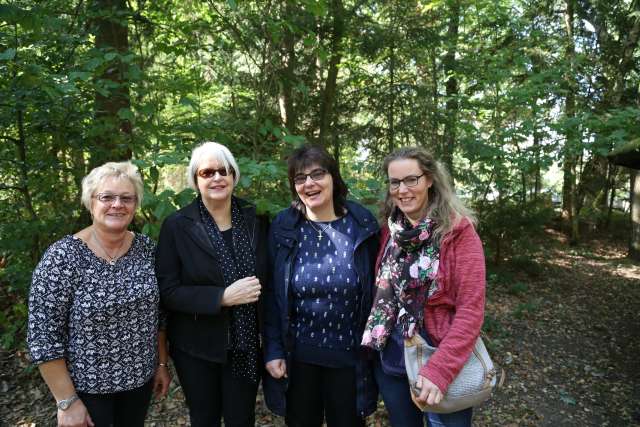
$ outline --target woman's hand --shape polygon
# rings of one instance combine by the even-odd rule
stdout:
[[[159,399],[166,396],[168,392],[171,381],[171,376],[167,365],[162,366],[158,366],[154,377],[153,390],[154,395],[156,399]]]
[[[81,400],[77,400],[66,410],[58,409],[57,414],[58,427],[94,427],[94,424],[85,406]]]
[[[221,304],[224,306],[230,306],[257,302],[261,292],[261,287],[259,279],[254,276],[250,276],[238,280],[226,288],[223,294]]]
[[[416,382],[416,387],[420,390],[420,394],[416,398],[417,401],[423,404],[432,405],[439,404],[442,399],[443,399],[444,395],[436,385],[426,378],[418,374],[418,378]]]
[[[265,368],[273,378],[278,379],[283,377],[287,377],[286,367],[286,363],[284,359],[275,359],[266,363]]]

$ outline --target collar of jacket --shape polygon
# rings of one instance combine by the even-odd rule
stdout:
[[[347,201],[346,206],[349,213],[354,219],[359,226],[360,231],[356,239],[357,243],[361,242],[380,229],[373,215],[365,208],[359,204],[351,201]],[[286,209],[286,215],[284,215],[280,224],[280,233],[283,237],[292,241],[297,241],[297,227],[305,218],[301,211],[293,207]]]
[[[194,241],[213,257],[218,258],[217,252],[213,247],[207,234],[206,229],[201,217],[198,202],[198,197],[192,202],[179,211],[185,218],[191,221],[190,225],[186,227],[186,231],[190,234]],[[256,209],[254,205],[245,200],[232,196],[233,200],[237,201],[248,228],[250,242],[255,252],[256,249],[255,229],[256,227]]]

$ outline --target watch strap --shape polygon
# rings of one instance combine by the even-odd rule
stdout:
[[[64,411],[68,409],[72,404],[74,402],[79,399],[78,395],[74,393],[74,394],[69,397],[69,398],[58,401],[57,402],[57,408]]]

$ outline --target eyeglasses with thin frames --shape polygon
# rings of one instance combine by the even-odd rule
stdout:
[[[131,206],[137,202],[137,196],[133,195],[123,195],[108,193],[99,193],[92,197],[96,199],[102,203],[107,205],[111,205],[115,204],[118,199],[123,205]]]
[[[328,172],[328,171],[324,169],[319,168],[312,170],[309,174],[299,173],[294,176],[293,180],[296,185],[302,185],[307,181],[307,177],[310,177],[314,181],[319,181],[323,179]]]
[[[395,190],[399,189],[401,183],[404,183],[406,187],[413,187],[417,185],[421,177],[425,175],[424,173],[420,175],[409,175],[402,179],[397,179],[393,178],[388,180],[388,183],[390,190]]]

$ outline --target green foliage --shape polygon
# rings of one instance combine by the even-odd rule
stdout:
[[[513,312],[514,317],[521,319],[527,318],[533,315],[540,310],[541,305],[542,301],[542,298],[532,298],[524,302],[520,303]]]
[[[514,266],[532,276],[542,273],[530,256],[529,238],[539,233],[553,214],[544,175],[570,154],[581,158],[579,217],[585,222],[616,223],[605,207],[609,187],[621,194],[628,176],[619,171],[592,172],[591,165],[610,150],[639,136],[637,43],[629,43],[635,19],[624,2],[578,2],[576,14],[597,27],[596,33],[587,29],[581,19],[576,19],[575,57],[567,57],[564,23],[557,2],[539,3],[516,0],[461,2],[407,0],[402,2],[301,0],[293,2],[228,1],[187,2],[171,0],[126,3],[125,9],[102,9],[90,2],[51,0],[16,0],[0,6],[0,261],[0,284],[7,293],[7,305],[24,303],[33,267],[51,242],[88,225],[90,219],[78,201],[81,178],[103,161],[131,157],[138,164],[145,181],[144,203],[132,227],[156,238],[164,217],[193,200],[194,192],[186,188],[184,169],[195,144],[212,139],[227,145],[238,159],[242,175],[237,194],[254,202],[261,213],[274,214],[291,203],[284,160],[291,150],[305,141],[322,143],[340,157],[341,169],[353,197],[377,213],[386,192],[378,165],[387,152],[401,145],[420,144],[439,155],[450,152],[457,191],[479,210],[481,234],[490,259],[499,262],[509,257]],[[23,313],[3,304],[0,322],[7,346],[20,345]],[[126,27],[128,46],[96,45],[100,19]],[[565,114],[566,98],[574,90],[576,114]],[[126,100],[105,112],[106,101]],[[564,135],[576,136],[567,145]]]
[[[513,295],[517,295],[525,293],[528,291],[528,285],[524,282],[515,282],[510,285],[508,289],[509,293]]]
[[[494,202],[479,204],[478,208],[480,215],[480,234],[483,239],[488,258],[498,265],[505,257],[517,255],[514,259],[517,265],[530,271],[534,271],[533,263],[527,258],[527,253],[534,249],[531,245],[531,239],[542,234],[544,226],[549,223],[554,214],[553,208],[545,201],[533,201],[526,203],[520,203],[510,200],[500,199]]]

